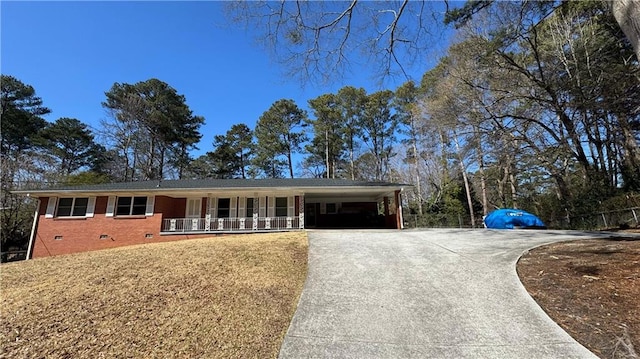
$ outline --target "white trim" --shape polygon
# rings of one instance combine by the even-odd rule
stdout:
[[[94,217],[95,207],[96,201],[96,197],[89,197],[87,207],[85,216],[88,218],[90,218]]]
[[[213,218],[217,218],[217,204],[218,198],[216,197],[211,197],[210,200],[210,213]]]
[[[246,216],[246,197],[239,197],[238,208],[238,217],[243,218],[247,217]]]
[[[267,213],[268,211],[267,217],[271,218],[275,217],[275,207],[276,203],[275,198],[274,196],[269,196],[268,198],[267,209]]]
[[[289,196],[287,200],[288,206],[287,216],[290,217],[294,217],[295,215],[295,197],[293,196]]]
[[[108,199],[106,211],[105,216],[108,217],[113,217],[115,208],[116,196],[109,196]]]
[[[45,214],[45,218],[53,218],[55,214],[56,205],[57,201],[57,197],[49,197],[48,199],[46,212]]]
[[[266,197],[259,197],[259,204],[258,209],[259,207],[258,216],[259,217],[266,217]],[[255,202],[254,205],[255,207]]]
[[[153,216],[154,214],[154,208],[155,200],[155,196],[147,196],[147,200],[146,207],[145,216]]]
[[[403,211],[402,208],[402,192],[401,192],[397,194],[398,200],[398,206],[397,210],[399,211],[400,229],[404,229]]]
[[[236,218],[237,216],[237,205],[238,197],[234,196],[235,197],[231,197],[230,201],[230,205],[229,218]]]
[[[32,227],[29,239],[26,257],[25,260],[30,260],[32,256],[33,248],[36,235],[38,222],[39,218],[39,213],[41,202],[40,198],[39,200],[38,198],[37,203],[35,210],[34,217],[32,224]]]

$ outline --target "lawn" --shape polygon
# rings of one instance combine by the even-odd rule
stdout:
[[[0,327],[0,358],[101,358],[124,357],[167,358],[271,358],[276,357],[298,301],[306,275],[308,241],[304,232],[228,236],[135,246],[5,264],[0,267],[1,285],[0,309],[3,323]]]

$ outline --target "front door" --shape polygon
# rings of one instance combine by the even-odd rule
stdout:
[[[201,218],[201,204],[202,198],[187,198],[185,218]]]

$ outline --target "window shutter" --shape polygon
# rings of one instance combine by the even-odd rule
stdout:
[[[87,208],[85,216],[88,217],[94,217],[95,205],[96,201],[96,197],[89,197],[88,201]]]
[[[109,196],[108,199],[106,211],[105,216],[108,217],[113,217],[114,215],[114,213],[116,198],[115,196]]]
[[[259,200],[259,217],[266,217],[266,197],[260,197]]]
[[[211,197],[210,200],[210,213],[213,218],[217,218],[218,215],[217,210],[217,198],[215,197]]]
[[[275,197],[268,197],[268,217],[273,218],[275,215]]]
[[[147,198],[146,211],[145,216],[153,216],[154,212],[154,208],[155,196],[148,196]]]
[[[246,217],[245,209],[246,207],[246,197],[239,197],[238,212],[238,217],[244,218],[245,217]]]
[[[232,197],[230,200],[230,213],[229,217],[232,218],[236,218],[237,216],[237,202],[238,198],[236,197]]]
[[[293,196],[289,196],[288,199],[288,207],[287,216],[290,217],[295,217],[295,199]]]
[[[55,213],[56,205],[57,201],[57,197],[49,197],[48,200],[47,207],[46,211],[45,218],[53,218]]]

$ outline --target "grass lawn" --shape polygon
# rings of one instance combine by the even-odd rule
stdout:
[[[306,277],[308,241],[304,232],[282,233],[240,235],[123,247],[114,249],[4,264],[0,268],[1,284],[0,307],[2,322],[0,329],[0,357],[13,358],[134,358],[275,358],[293,314]]]

